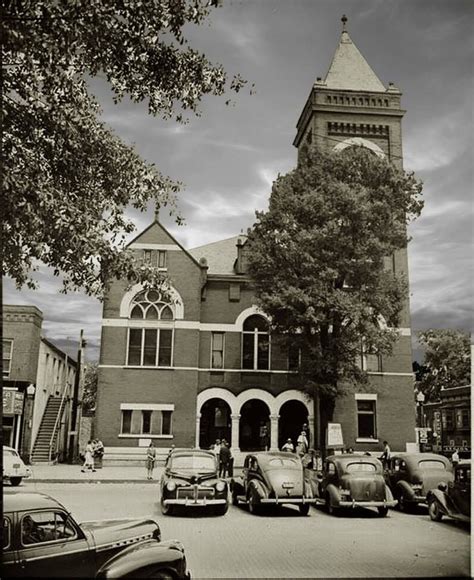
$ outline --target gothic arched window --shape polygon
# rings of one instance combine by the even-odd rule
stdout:
[[[155,290],[147,290],[136,295],[130,306],[130,320],[136,321],[140,320],[147,321],[146,326],[140,327],[134,326],[129,328],[127,364],[131,366],[160,366],[169,367],[172,363],[173,329],[169,327],[169,323],[175,319],[172,305],[162,299],[160,293]],[[166,321],[165,326],[161,326],[161,321]],[[157,324],[150,326],[150,322]]]
[[[262,316],[258,315],[251,315],[244,321],[243,328],[242,357],[242,368],[255,370],[259,369],[264,370],[268,370],[270,361],[270,337],[268,321]]]

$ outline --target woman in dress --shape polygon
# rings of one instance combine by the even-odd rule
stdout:
[[[83,466],[81,471],[84,472],[88,469],[95,472],[94,465],[94,459],[93,455],[94,455],[93,449],[92,442],[93,441],[89,440],[86,447],[85,452],[85,458]]]

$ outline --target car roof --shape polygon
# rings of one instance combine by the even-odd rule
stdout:
[[[178,455],[187,455],[191,454],[208,455],[214,457],[216,457],[216,455],[213,451],[209,450],[205,450],[193,448],[176,448],[171,451],[171,456]]]
[[[357,462],[361,462],[374,464],[378,464],[381,462],[375,457],[366,455],[356,454],[341,454],[339,455],[332,455],[327,457],[326,460],[328,460],[345,464],[356,461]]]
[[[258,462],[264,465],[274,458],[286,458],[290,457],[295,459],[299,459],[299,456],[291,452],[273,451],[260,452],[256,452],[247,454],[246,457],[252,457],[256,458]]]
[[[27,492],[15,490],[3,489],[3,508],[4,512],[11,512],[49,508],[57,508],[66,509],[64,506],[52,497],[46,494],[38,492]]]
[[[397,458],[404,459],[408,463],[413,463],[417,462],[421,460],[440,460],[446,465],[450,463],[449,459],[439,454],[433,453],[413,452],[415,453],[401,452],[399,453],[394,453],[391,455],[391,459]]]

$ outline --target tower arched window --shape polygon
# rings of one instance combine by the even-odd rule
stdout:
[[[173,329],[170,325],[174,319],[173,307],[155,290],[147,290],[136,295],[130,306],[130,321],[144,320],[143,326],[134,325],[129,328],[127,364],[131,366],[157,366],[168,367],[172,365],[173,338]]]
[[[264,370],[268,370],[270,363],[270,335],[268,322],[263,316],[257,315],[251,315],[243,322],[242,361],[242,369]]]

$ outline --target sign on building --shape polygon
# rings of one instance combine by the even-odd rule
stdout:
[[[337,448],[344,447],[342,428],[340,423],[328,423],[327,431],[326,444],[326,448]]]

